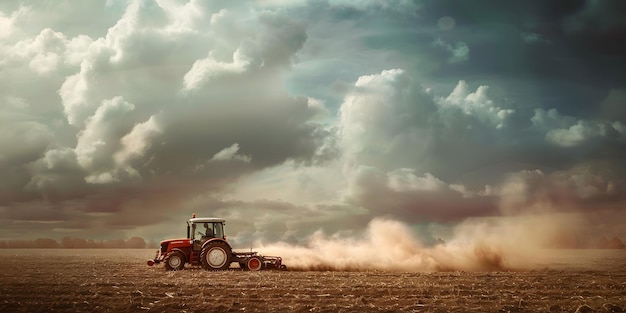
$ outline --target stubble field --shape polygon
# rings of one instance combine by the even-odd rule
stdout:
[[[545,255],[539,256],[534,267],[523,271],[487,272],[433,272],[429,273],[277,271],[246,272],[238,270],[211,272],[189,267],[182,271],[166,273],[162,266],[146,267],[145,260],[153,256],[153,250],[1,250],[0,255],[0,312],[290,312],[577,312],[585,312],[589,309],[599,312],[620,312],[626,309],[626,250],[546,251]]]

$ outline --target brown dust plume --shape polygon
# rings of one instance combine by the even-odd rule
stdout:
[[[336,234],[328,237],[319,231],[312,235],[304,245],[296,245],[280,242],[261,246],[258,250],[265,255],[278,255],[283,257],[284,263],[292,270],[357,271],[427,272],[432,271],[500,271],[525,269],[531,266],[531,259],[542,248],[542,238],[550,237],[555,230],[554,216],[507,217],[501,217],[486,219],[469,220],[455,227],[452,237],[446,243],[428,247],[422,243],[406,224],[393,220],[377,218],[370,222],[363,236],[355,237],[347,237]],[[561,222],[564,217],[558,217]]]

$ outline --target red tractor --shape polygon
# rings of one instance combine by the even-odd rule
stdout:
[[[234,252],[227,241],[224,232],[225,220],[220,218],[196,218],[194,214],[187,224],[187,238],[165,240],[160,242],[161,248],[157,250],[155,258],[147,261],[149,266],[163,262],[166,270],[182,270],[187,262],[193,266],[200,266],[207,270],[225,270],[230,268],[231,263],[236,262],[244,270],[257,271],[263,269],[278,269],[285,270],[286,266],[282,264],[282,258],[273,256],[265,256],[259,255],[255,252]]]

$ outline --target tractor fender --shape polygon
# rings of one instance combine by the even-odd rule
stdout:
[[[221,242],[227,245],[228,247],[231,251],[232,253],[232,248],[229,243],[225,240],[221,238],[212,238],[203,243],[202,248],[203,249],[209,244],[211,244],[217,242]]]

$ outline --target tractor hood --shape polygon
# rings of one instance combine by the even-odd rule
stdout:
[[[181,243],[184,242],[188,243],[191,240],[188,238],[181,238],[179,239],[170,239],[164,240],[160,242],[161,244],[166,243],[170,243],[168,244],[174,243],[180,241]]]
[[[192,246],[191,245],[190,239],[186,238],[181,238],[179,239],[170,239],[161,241],[160,244],[161,252],[164,253],[171,249],[171,248],[176,247],[180,248]]]

